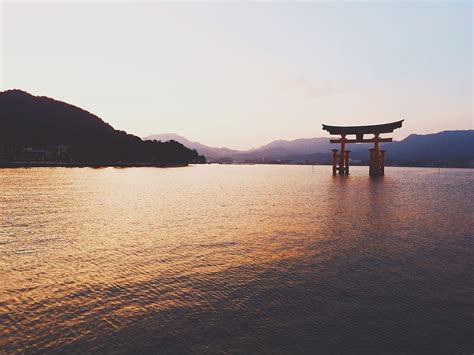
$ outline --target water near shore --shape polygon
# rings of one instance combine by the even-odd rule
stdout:
[[[353,167],[348,178],[333,177],[329,167],[293,166],[201,166],[182,168],[76,169],[58,168],[0,169],[0,352],[101,352],[105,351],[204,352],[382,352],[387,353],[418,352],[470,353],[474,350],[473,318],[473,252],[474,170],[439,170],[435,169],[388,168],[385,178],[369,179],[366,167]]]

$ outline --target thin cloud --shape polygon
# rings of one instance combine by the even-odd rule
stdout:
[[[287,80],[284,84],[283,87],[287,90],[297,91],[309,98],[318,98],[333,95],[338,93],[338,90],[335,89],[332,84],[328,82],[316,83],[308,80],[303,77],[299,77],[299,78]]]

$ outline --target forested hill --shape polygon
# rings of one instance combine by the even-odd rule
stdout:
[[[205,158],[196,152],[175,141],[164,142],[144,141],[140,138],[114,128],[95,115],[75,106],[46,97],[39,97],[20,90],[9,90],[0,93],[0,161],[57,161],[107,164],[122,163],[139,163],[165,165],[183,164],[205,162]]]

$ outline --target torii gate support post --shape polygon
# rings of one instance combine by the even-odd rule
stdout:
[[[346,135],[344,134],[341,135],[341,141],[340,139],[341,144],[339,154],[339,175],[344,175],[345,173],[345,151]]]
[[[345,151],[345,174],[348,175],[349,175],[349,159],[350,151]]]
[[[373,176],[374,174],[374,149],[372,148],[370,149],[369,150],[369,176]]]
[[[332,149],[333,154],[332,155],[332,167],[333,175],[337,175],[337,154],[338,150],[336,149]]]
[[[374,136],[374,148],[372,154],[372,176],[379,176],[380,174],[380,159],[379,154],[380,156],[379,149],[379,133],[375,133]]]
[[[386,150],[380,150],[380,172],[383,177],[384,175],[384,170],[385,154]]]

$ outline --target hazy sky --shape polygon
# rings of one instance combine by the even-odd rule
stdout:
[[[33,94],[53,97],[81,107],[96,114],[117,128],[141,136],[157,133],[174,132],[209,145],[246,149],[272,140],[322,136],[321,123],[340,124],[367,124],[387,122],[406,118],[404,127],[396,132],[395,138],[402,138],[411,133],[426,133],[449,129],[473,129],[473,2],[445,2],[334,2],[292,3],[270,2],[261,3],[59,2],[2,2],[1,7],[1,89],[20,88]]]

